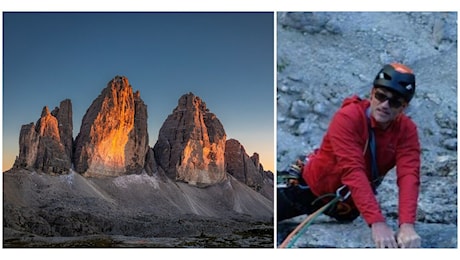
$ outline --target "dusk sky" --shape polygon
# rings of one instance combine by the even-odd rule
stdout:
[[[257,152],[265,169],[274,171],[275,152],[274,125],[274,13],[71,13],[3,13],[3,171],[10,169],[19,151],[19,133],[22,125],[37,121],[45,105],[51,110],[67,97],[72,100],[74,137],[78,134],[83,116],[89,106],[111,79],[118,75],[127,77],[134,91],[138,90],[148,109],[149,146],[154,147],[159,129],[168,116],[177,105],[178,99],[184,94],[191,92],[200,97],[223,124],[228,139],[237,139],[245,148],[249,156]]]

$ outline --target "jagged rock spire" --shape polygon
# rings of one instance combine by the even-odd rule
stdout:
[[[226,134],[222,125],[215,115],[207,110],[205,102],[191,92],[180,97],[177,106],[164,122],[159,132],[158,140],[154,147],[155,158],[159,166],[164,170],[168,177],[179,181],[183,181],[192,185],[203,186],[211,185],[220,182],[226,178],[224,159]]]
[[[263,174],[258,170],[261,166],[258,160],[258,156],[249,157],[245,150],[244,146],[240,142],[234,139],[229,139],[226,143],[225,156],[226,168],[227,172],[235,177],[235,178],[249,186],[258,191],[263,184]]]
[[[148,147],[147,118],[147,111],[146,106],[140,98],[140,93],[134,94],[131,86],[126,77],[121,76],[117,76],[108,83],[108,84],[90,106],[83,118],[80,131],[75,141],[74,166],[77,172],[91,176],[117,176],[132,173],[140,173],[144,167],[145,157]]]
[[[61,141],[65,148],[66,153],[68,158],[72,158],[73,142],[73,127],[72,108],[71,99],[66,99],[60,102],[60,106],[55,108],[50,114],[57,118],[59,124],[58,129],[59,127],[59,133]]]
[[[21,168],[32,169],[51,174],[58,174],[67,173],[71,167],[72,128],[71,117],[71,104],[70,100],[65,100],[61,102],[60,108],[56,108],[51,114],[47,106],[42,109],[41,117],[36,124],[32,123],[21,127],[19,142],[20,152],[14,163],[13,168]],[[59,111],[66,111],[67,115],[63,116]]]

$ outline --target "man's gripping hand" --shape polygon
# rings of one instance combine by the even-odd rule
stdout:
[[[400,228],[396,235],[396,239],[398,244],[400,248],[420,248],[421,246],[421,238],[416,232],[413,224],[412,224],[405,223],[400,225]]]

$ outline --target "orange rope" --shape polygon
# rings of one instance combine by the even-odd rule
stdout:
[[[297,234],[302,228],[315,218],[325,211],[327,208],[328,207],[333,204],[339,199],[337,198],[336,198],[325,205],[313,213],[311,214],[294,229],[285,239],[280,245],[279,248],[286,248],[287,246],[291,241]]]

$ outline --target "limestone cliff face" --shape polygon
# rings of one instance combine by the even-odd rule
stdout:
[[[263,173],[259,170],[263,167],[259,164],[258,154],[253,155],[253,158],[249,157],[245,150],[243,146],[240,142],[234,139],[230,139],[226,141],[225,157],[226,171],[233,176],[238,180],[244,183],[259,192],[263,184]]]
[[[145,165],[146,156],[150,148],[148,146],[149,139],[148,135],[147,118],[148,117],[147,108],[140,96],[139,90],[134,93],[134,107],[135,111],[134,118],[134,128],[130,131],[128,141],[125,147],[125,158],[126,170],[128,174],[135,173],[140,173],[143,169]]]
[[[52,174],[58,174],[67,173],[71,167],[71,159],[70,155],[72,144],[72,125],[71,121],[72,115],[70,100],[66,100],[61,103],[60,109],[66,110],[67,115],[70,115],[70,122],[67,117],[63,116],[57,112],[53,115],[46,106],[43,108],[41,116],[36,124],[32,123],[21,127],[19,142],[20,152],[14,164],[13,168],[20,168],[33,169]],[[67,131],[70,131],[70,140],[68,138]],[[59,110],[57,107],[55,111]]]
[[[250,156],[246,153],[245,149],[241,143],[233,138],[226,141],[225,156],[226,171],[240,181],[253,189],[272,201],[273,201],[274,197],[273,189],[274,185],[273,181],[274,177],[272,172],[264,170],[259,158],[259,154],[254,152],[252,156]]]
[[[134,94],[131,86],[126,77],[116,76],[92,103],[83,118],[80,131],[75,141],[74,164],[76,171],[87,176],[117,176],[129,173],[137,173],[143,169],[148,146],[147,119],[147,110],[145,105],[141,99],[139,93]]]
[[[60,106],[55,108],[51,113],[57,120],[59,124],[58,129],[59,127],[59,134],[61,139],[61,143],[64,145],[67,157],[72,158],[73,144],[73,128],[72,107],[70,98],[60,102]]]
[[[178,105],[168,117],[163,124],[159,132],[158,140],[154,147],[154,155],[159,167],[161,167],[169,177],[178,181],[186,182],[192,185],[201,186],[211,185],[219,182],[226,178],[225,167],[225,150],[226,134],[222,125],[215,115],[208,110],[205,103],[198,97],[191,93],[182,96],[178,101]]]

